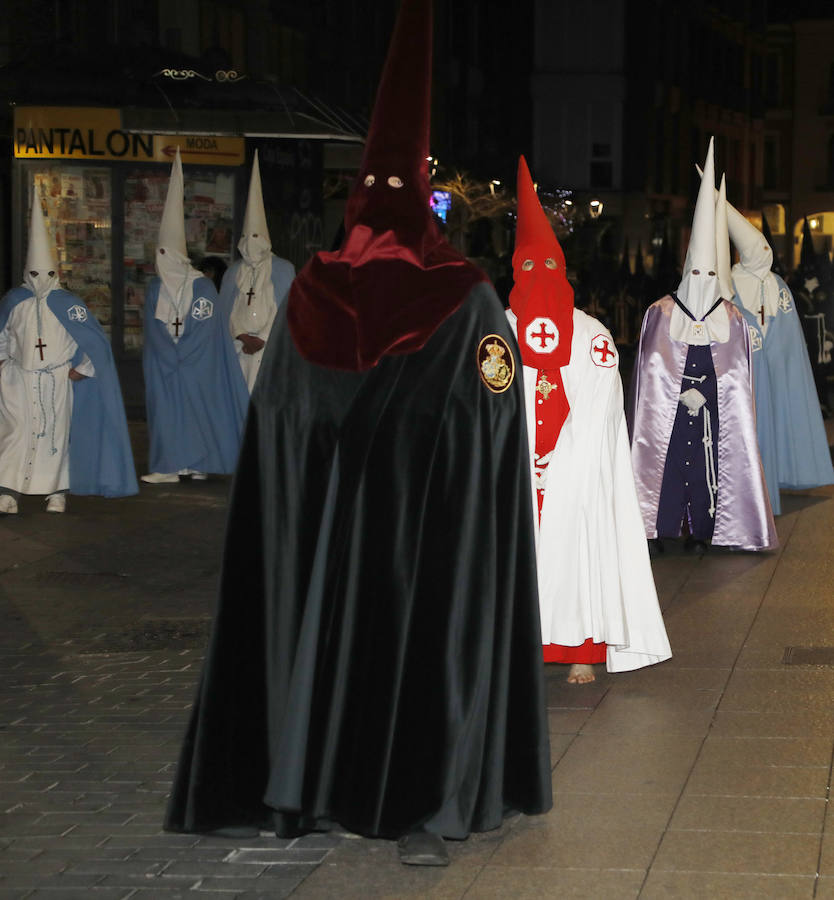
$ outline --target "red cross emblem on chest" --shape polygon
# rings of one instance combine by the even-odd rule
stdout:
[[[600,333],[593,338],[590,345],[590,353],[593,363],[599,367],[608,368],[612,368],[617,365],[618,359],[618,355],[610,336]]]
[[[559,332],[554,322],[549,317],[536,317],[527,325],[524,336],[526,344],[536,353],[549,354],[558,346],[559,338]]]

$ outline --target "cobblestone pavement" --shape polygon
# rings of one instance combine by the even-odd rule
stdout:
[[[144,488],[139,497],[113,501],[71,497],[65,516],[46,515],[38,498],[24,498],[21,515],[0,520],[0,896],[9,898],[192,898],[203,894],[228,898],[506,898],[834,898],[834,822],[828,809],[834,748],[834,666],[783,666],[785,646],[834,646],[833,488],[783,497],[779,553],[762,555],[713,552],[699,561],[673,544],[654,567],[675,658],[668,664],[633,673],[601,677],[588,688],[568,688],[560,667],[547,667],[554,776],[554,810],[545,817],[513,817],[499,831],[451,844],[452,866],[431,870],[401,867],[392,844],[332,833],[282,841],[270,835],[244,840],[165,834],[160,826],[183,730],[196,686],[218,572],[228,478]]]
[[[0,834],[0,896],[70,898],[175,897],[203,892],[230,897],[283,897],[292,891],[341,839],[324,835],[283,842],[269,836],[244,841],[165,834],[160,827],[177,754],[198,678],[219,560],[228,478],[160,490],[144,489],[141,497],[114,501],[71,497],[65,516],[46,515],[38,498],[24,498],[21,516],[0,521],[0,619],[4,624],[0,645],[0,810],[4,814]]]

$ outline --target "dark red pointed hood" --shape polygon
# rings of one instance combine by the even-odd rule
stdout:
[[[345,211],[345,241],[337,252],[319,252],[301,271],[291,287],[287,313],[290,330],[299,352],[313,363],[360,372],[374,366],[384,354],[408,354],[421,348],[442,322],[459,307],[474,285],[486,277],[442,239],[431,213],[428,171],[432,51],[432,0],[403,0],[381,78],[360,170]]]

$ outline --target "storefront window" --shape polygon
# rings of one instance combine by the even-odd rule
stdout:
[[[126,174],[124,186],[124,347],[127,352],[139,350],[143,345],[141,311],[148,282],[155,276],[154,259],[158,231],[167,192],[170,169],[157,167],[131,170]],[[186,247],[193,264],[198,265],[207,256],[218,256],[227,265],[231,262],[233,252],[234,190],[234,173],[187,169],[184,173]]]
[[[89,167],[34,164],[28,171],[25,214],[27,236],[32,189],[36,190],[40,198],[58,264],[60,281],[69,291],[80,297],[109,334],[111,330],[111,179],[110,169]]]

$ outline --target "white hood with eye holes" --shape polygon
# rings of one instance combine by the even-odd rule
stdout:
[[[182,319],[188,311],[191,300],[191,284],[203,274],[192,266],[187,253],[184,214],[184,182],[180,155],[178,147],[173,164],[159,231],[155,261],[155,268],[162,282],[154,318],[168,324],[178,317]]]
[[[235,300],[230,319],[230,325],[233,337],[243,333],[258,333],[270,323],[275,313],[276,301],[272,279],[272,263],[271,242],[268,230],[262,192],[257,148],[254,156],[247,203],[243,221],[242,233],[238,246],[242,259],[235,276],[236,289]]]
[[[739,254],[739,261],[732,269],[733,280],[740,300],[744,307],[756,316],[763,334],[766,335],[770,319],[779,313],[780,287],[771,270],[773,262],[773,253],[763,234],[739,212],[728,204],[728,213],[730,236]]]
[[[52,252],[37,189],[33,187],[29,240],[23,282],[39,300],[46,298],[51,291],[59,287],[58,271]]]
[[[729,320],[722,304],[713,310],[722,293],[718,270],[718,238],[716,230],[716,203],[713,138],[709,145],[694,213],[692,229],[681,281],[676,293],[680,303],[685,309],[676,305],[671,317],[670,334],[673,340],[696,345],[704,345],[716,341],[723,343],[729,338]]]

